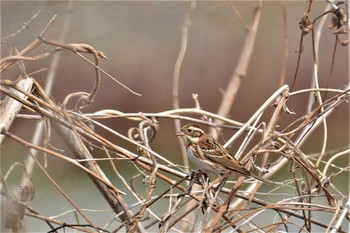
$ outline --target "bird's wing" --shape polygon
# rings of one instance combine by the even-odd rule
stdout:
[[[230,154],[219,144],[216,141],[216,140],[211,137],[208,137],[200,143],[200,147],[204,153],[203,153],[206,158],[223,166],[235,172],[237,172],[247,176],[251,175],[249,171],[245,168]]]

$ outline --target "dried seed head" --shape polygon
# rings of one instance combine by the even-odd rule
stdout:
[[[336,28],[336,32],[335,30],[334,34],[348,34],[349,29],[347,12],[341,7],[331,5],[334,7],[333,14],[331,20],[328,24],[328,28],[331,29]]]
[[[300,22],[299,23],[300,28],[305,36],[307,34],[313,29],[313,23],[309,20],[308,15],[308,14],[304,13],[304,14]]]

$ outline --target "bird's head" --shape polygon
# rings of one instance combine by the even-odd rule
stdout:
[[[183,126],[180,131],[175,134],[178,136],[180,136],[186,139],[191,142],[195,143],[199,142],[203,135],[205,134],[203,130],[196,124],[190,124]]]

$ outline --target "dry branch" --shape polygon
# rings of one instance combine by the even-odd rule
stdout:
[[[1,106],[0,126],[2,147],[8,139],[22,147],[24,153],[36,166],[28,166],[30,160],[17,161],[1,173],[1,192],[5,200],[5,227],[17,232],[22,229],[23,218],[34,218],[46,223],[50,231],[55,232],[69,228],[84,232],[115,232],[119,231],[138,232],[158,231],[163,232],[184,232],[189,231],[212,232],[230,231],[245,232],[270,232],[295,230],[309,232],[319,229],[330,232],[346,232],[350,217],[348,193],[340,191],[338,180],[349,173],[350,167],[340,160],[349,156],[349,144],[331,151],[328,147],[329,122],[335,109],[349,103],[350,93],[349,85],[342,89],[330,86],[322,87],[319,80],[319,40],[325,30],[320,26],[327,21],[325,15],[333,15],[328,29],[335,29],[334,41],[339,42],[339,34],[346,32],[346,15],[341,4],[333,4],[315,17],[310,17],[314,2],[310,1],[301,19],[301,36],[292,90],[297,80],[306,39],[311,39],[314,60],[312,66],[314,85],[308,88],[292,91],[286,83],[274,92],[245,123],[226,118],[248,69],[260,21],[262,1],[258,0],[254,11],[252,26],[248,27],[236,5],[231,2],[233,9],[248,32],[237,67],[230,80],[217,114],[202,109],[197,95],[193,94],[194,108],[181,108],[179,103],[180,77],[181,66],[187,51],[190,23],[196,6],[193,0],[186,11],[182,27],[182,42],[173,77],[173,109],[160,112],[122,112],[118,109],[102,109],[88,114],[85,107],[92,104],[103,80],[101,74],[113,79],[133,94],[139,95],[100,68],[100,58],[106,58],[102,52],[87,44],[70,43],[44,37],[55,17],[46,25],[35,41],[16,54],[11,51],[0,61],[0,74],[4,74],[15,66],[19,66],[22,73],[12,79],[17,81],[4,80],[0,81],[0,93],[5,96]],[[254,179],[239,178],[235,181],[223,179],[221,183],[210,182],[209,178],[200,171],[192,173],[188,170],[187,156],[183,149],[184,163],[177,164],[166,154],[162,154],[153,148],[152,140],[161,137],[158,131],[163,121],[176,122],[187,121],[209,126],[214,136],[224,130],[227,141],[224,147],[239,143],[235,156],[255,177],[270,179],[272,184],[265,185]],[[36,79],[36,71],[30,79],[23,69],[30,61],[42,61],[62,52],[69,51],[77,55],[75,59],[83,59],[94,71],[95,82],[90,92],[80,91],[68,94],[60,105]],[[70,197],[42,164],[42,154],[60,163],[73,165],[74,170],[84,172],[93,182],[92,188],[99,190],[109,208],[110,217],[101,225]],[[40,173],[54,186],[72,209],[51,217],[32,208],[31,203],[35,186],[31,179],[33,168],[40,169]],[[16,119],[26,119],[29,123],[37,121],[46,122],[46,136],[38,141],[22,136],[11,128]],[[315,155],[307,154],[302,147],[308,139],[313,137],[312,132],[320,127],[324,136],[318,146],[319,153]],[[288,41],[286,7],[284,3],[283,10],[285,45],[281,80],[287,79],[287,69]],[[308,95],[311,97],[305,113],[295,112],[289,109],[289,101]],[[104,124],[104,120],[122,120],[133,125],[126,134]],[[69,150],[61,151],[51,145],[47,148],[52,128]],[[22,169],[24,180],[11,192],[9,177],[16,169]],[[33,55],[27,55],[42,44],[52,46],[50,51]],[[58,218],[69,213],[76,214],[68,221],[62,221]],[[101,163],[106,160],[112,169],[112,176]],[[78,96],[75,109],[68,109],[69,103]],[[330,76],[335,65],[336,46],[334,48]],[[283,120],[293,115],[292,123],[285,124]],[[128,170],[119,169],[120,164],[127,162]],[[112,181],[117,176],[122,182],[117,185]],[[92,54],[93,62],[81,54]],[[277,172],[283,173],[284,177],[275,176]],[[321,215],[326,216],[327,222],[322,219]],[[6,42],[6,47],[11,48],[11,44]],[[58,66],[57,59],[52,66]]]

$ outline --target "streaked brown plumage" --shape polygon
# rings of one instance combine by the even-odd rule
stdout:
[[[251,176],[263,182],[270,183],[269,181],[259,177],[257,177],[250,172],[244,167],[227,151],[213,138],[205,133],[197,124],[190,124],[184,126],[176,135],[184,138],[185,144],[189,158],[199,169],[205,172],[215,174],[219,176],[226,177],[231,177],[235,175]]]

